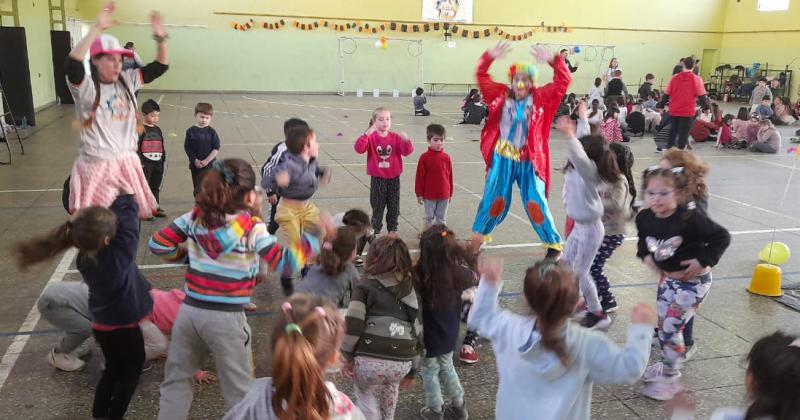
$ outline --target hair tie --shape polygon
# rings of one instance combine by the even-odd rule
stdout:
[[[795,347],[800,348],[800,338],[797,338],[788,345],[791,347]]]
[[[291,335],[291,333],[296,333],[302,336],[302,331],[299,325],[295,323],[290,323],[286,325],[285,330],[288,335]]]
[[[325,318],[327,317],[327,313],[325,309],[321,306],[316,306],[314,309],[314,311],[322,317]]]
[[[677,166],[673,168],[672,167],[671,172],[674,174],[682,173],[684,171],[684,167],[680,166]]]
[[[443,238],[447,237],[448,233],[447,231],[443,231],[442,230],[441,235]]]
[[[544,279],[544,276],[555,269],[558,265],[556,261],[548,260],[544,260],[540,266],[539,269],[539,278],[540,280]]]
[[[282,304],[281,307],[282,312],[283,312],[287,319],[290,323],[294,322],[292,314],[292,307],[291,303],[287,301]]]
[[[322,246],[322,248],[329,251],[333,249],[332,243],[328,241],[325,241]]]
[[[233,185],[235,182],[235,175],[233,171],[229,167],[219,160],[215,160],[212,164],[212,168],[220,174],[226,184]]]

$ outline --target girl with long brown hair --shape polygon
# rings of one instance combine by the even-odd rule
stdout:
[[[387,235],[379,238],[370,245],[363,278],[353,291],[346,317],[347,329],[342,351],[347,363],[343,369],[344,376],[353,378],[357,405],[369,420],[392,420],[394,416],[400,386],[410,387],[413,383],[422,349],[422,326],[419,314],[420,307],[414,287],[415,272],[407,246],[401,239],[394,235]]]
[[[523,296],[531,313],[524,316],[500,309],[497,301],[502,287],[501,280],[503,260],[495,258],[482,258],[477,265],[481,280],[468,321],[470,327],[475,328],[491,342],[496,357],[500,381],[496,401],[496,419],[520,418],[521,413],[538,418],[589,420],[593,384],[618,384],[635,382],[643,373],[649,356],[652,328],[656,318],[655,312],[649,305],[639,304],[633,307],[626,345],[621,349],[607,335],[580,327],[569,319],[578,298],[578,286],[572,270],[565,264],[544,259],[527,269],[523,283]]]
[[[89,310],[91,315],[93,334],[103,353],[106,365],[96,389],[92,411],[92,418],[122,419],[137,386],[145,358],[144,341],[139,322],[151,312],[153,304],[146,281],[136,265],[136,252],[139,240],[138,207],[132,195],[118,196],[109,208],[95,206],[82,209],[75,213],[73,217],[47,234],[18,244],[15,248],[17,263],[22,268],[54,257],[71,246],[78,249],[76,265],[89,289]],[[50,357],[55,360],[56,354],[51,353]]]
[[[319,240],[309,232],[302,232],[297,243],[279,245],[259,216],[262,198],[255,188],[256,176],[249,162],[239,159],[216,160],[202,180],[194,209],[154,234],[149,243],[152,252],[170,259],[183,259],[188,248],[189,264],[185,278],[186,297],[175,321],[161,389],[159,419],[169,420],[184,419],[188,416],[192,398],[192,375],[203,363],[210,353],[214,354],[223,395],[228,409],[240,401],[252,384],[252,335],[242,307],[249,303],[252,292],[262,271],[289,273],[299,271],[319,250]],[[329,217],[322,216],[322,227],[331,237],[335,234]],[[188,242],[187,248],[181,247],[183,242]]]
[[[420,240],[420,255],[415,267],[416,273],[417,288],[422,306],[422,317],[424,332],[425,357],[421,360],[421,373],[425,395],[425,405],[420,414],[423,419],[441,419],[447,411],[448,418],[468,419],[463,390],[453,364],[453,354],[459,335],[462,292],[476,284],[475,274],[471,268],[474,264],[474,256],[456,238],[455,233],[444,225],[434,225],[422,233]]]
[[[362,420],[364,416],[345,394],[337,390],[333,383],[324,379],[326,370],[338,365],[341,344],[344,338],[345,323],[337,309],[326,299],[297,292],[282,306],[274,327],[271,340],[272,358],[272,377],[257,379],[244,398],[225,416],[223,420]]]

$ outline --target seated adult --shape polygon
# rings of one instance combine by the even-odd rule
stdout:
[[[752,152],[776,154],[781,147],[781,136],[769,119],[764,119],[759,122],[758,127],[757,138],[755,142],[751,144],[748,150]]]
[[[92,352],[92,321],[89,309],[89,288],[83,281],[64,281],[48,285],[43,292],[37,304],[41,316],[51,324],[64,332],[59,344],[48,353],[47,360],[56,369],[69,372],[83,369],[87,363],[81,359]],[[151,288],[150,293],[153,300],[153,310],[140,324],[144,340],[146,362],[166,357],[173,324],[185,295],[181,290],[173,289],[168,291]],[[195,381],[206,383],[216,380],[215,375],[204,371],[198,371],[195,375]]]

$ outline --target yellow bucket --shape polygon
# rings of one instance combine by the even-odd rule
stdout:
[[[750,284],[746,289],[751,293],[764,296],[777,297],[782,295],[781,284],[781,278],[782,272],[779,266],[769,264],[757,264],[754,271]]]

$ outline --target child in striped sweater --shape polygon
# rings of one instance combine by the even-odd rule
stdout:
[[[214,354],[219,378],[227,409],[231,408],[243,398],[253,382],[252,354],[251,349],[252,337],[242,306],[248,303],[259,274],[259,267],[283,273],[299,270],[319,249],[319,239],[306,232],[301,233],[298,241],[283,249],[268,232],[265,224],[258,215],[262,197],[255,190],[256,181],[255,174],[248,162],[240,159],[228,159],[214,163],[202,182],[194,210],[178,218],[167,227],[154,234],[149,243],[152,253],[169,258],[183,258],[186,251],[179,244],[188,241],[189,266],[186,273],[185,300],[175,321],[161,391],[159,419],[185,419],[188,415],[192,398],[192,375],[203,363],[210,352]],[[328,216],[321,223],[329,233],[333,229]]]
[[[370,246],[363,280],[353,289],[346,317],[346,334],[342,347],[343,356],[347,362],[343,368],[344,376],[356,379],[354,387],[357,405],[368,419],[392,420],[394,416],[400,386],[410,387],[413,382],[420,356],[423,352],[422,331],[418,299],[414,289],[414,271],[407,245],[395,235],[390,234],[379,238]]]

